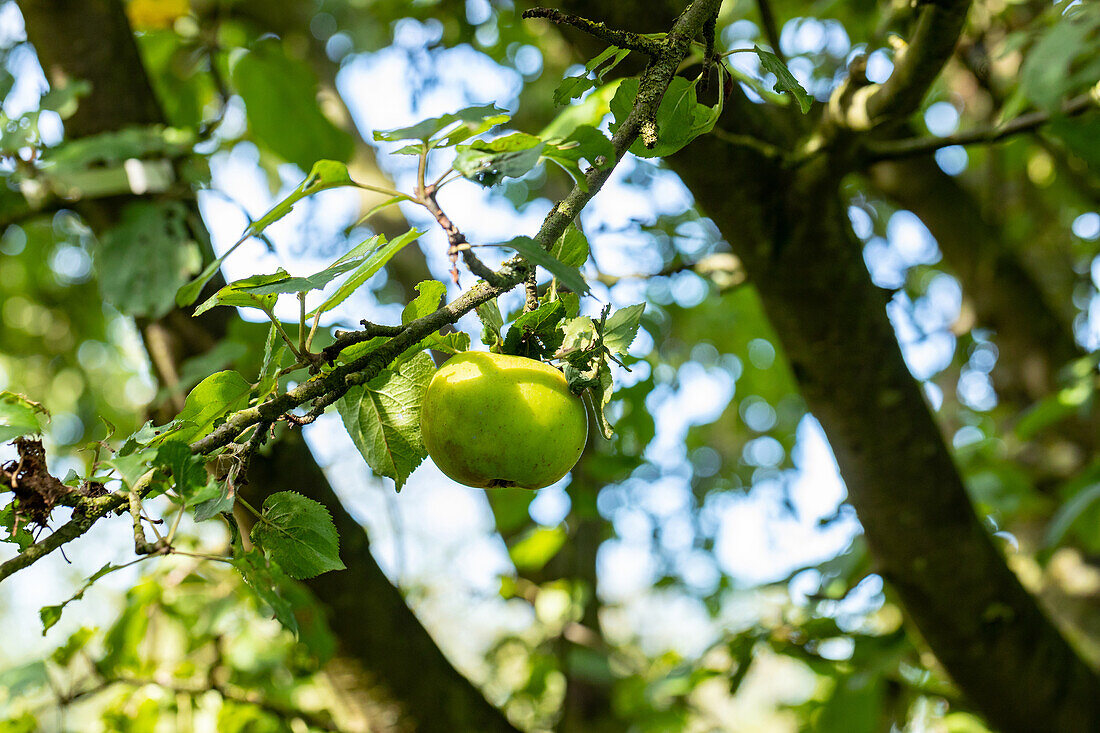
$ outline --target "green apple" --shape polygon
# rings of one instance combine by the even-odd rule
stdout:
[[[562,373],[545,363],[527,358],[470,350],[452,357],[434,374],[422,402],[421,433],[425,448],[442,472],[459,483],[478,488],[513,487],[536,489],[551,485],[563,477],[579,460],[587,439],[587,413],[581,400],[572,394]]]

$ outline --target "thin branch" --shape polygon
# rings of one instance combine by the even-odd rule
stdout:
[[[86,500],[74,511],[73,518],[44,539],[28,547],[19,554],[0,565],[0,582],[14,573],[32,564],[54,550],[86,533],[95,522],[109,513],[126,505],[128,497],[127,492],[118,492]]]
[[[785,65],[786,59],[780,47],[780,32],[769,0],[757,0],[757,6],[765,33],[774,53]]]
[[[1008,122],[998,126],[983,127],[941,137],[923,137],[870,143],[867,147],[867,162],[873,162],[917,156],[950,146],[993,143],[1017,134],[1033,131],[1050,121],[1054,115],[1045,111],[1036,111],[1021,115]],[[1060,116],[1073,116],[1098,107],[1097,97],[1090,92],[1071,99],[1063,105]]]
[[[940,0],[923,5],[908,46],[896,59],[893,73],[876,91],[864,100],[866,121],[872,126],[888,120],[904,118],[916,110],[931,85],[952,53],[963,28],[971,4],[969,0]]]
[[[332,363],[342,350],[352,345],[378,337],[391,337],[400,335],[406,327],[375,324],[364,319],[360,321],[363,330],[353,331],[336,331],[334,343],[324,348],[320,353],[322,359],[328,363]]]
[[[458,279],[457,259],[460,253],[469,270],[483,280],[493,285],[500,285],[504,282],[473,253],[465,236],[456,225],[442,210],[437,201],[437,186],[433,184],[417,188],[418,202],[429,211],[446,234],[449,242],[448,255],[451,262],[451,273],[457,285]]]
[[[521,16],[525,19],[542,18],[559,25],[570,25],[611,45],[639,52],[652,57],[656,56],[661,48],[661,42],[641,34],[609,28],[603,23],[594,21],[569,13],[545,7],[537,7],[525,10]]]

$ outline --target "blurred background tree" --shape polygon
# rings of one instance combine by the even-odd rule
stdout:
[[[400,494],[368,470],[334,419],[283,435],[251,465],[249,499],[290,488],[322,501],[337,520],[345,569],[291,587],[298,637],[271,620],[272,610],[229,569],[181,556],[133,566],[80,590],[101,565],[133,558],[125,521],[104,522],[66,551],[0,584],[0,730],[265,730],[870,731],[1096,730],[1100,628],[1100,484],[1097,349],[1100,345],[1099,8],[1083,2],[804,3],[727,0],[715,28],[718,51],[771,47],[814,102],[804,116],[752,53],[725,57],[735,77],[717,129],[666,160],[629,157],[580,221],[593,250],[585,269],[598,302],[648,304],[611,409],[615,438],[592,437],[582,461],[562,484],[538,492],[464,490],[426,463]],[[193,384],[222,367],[256,372],[268,328],[211,311],[197,320],[174,308],[173,292],[289,191],[320,157],[347,162],[356,180],[409,188],[416,168],[370,133],[475,104],[494,103],[513,112],[512,128],[534,132],[560,118],[553,91],[604,47],[576,30],[521,19],[513,2],[33,0],[0,4],[2,168],[9,183],[0,194],[0,388],[40,396],[53,415],[45,440],[54,475],[86,471],[95,443],[175,413]],[[414,209],[386,208],[361,221],[381,197],[333,191],[305,205],[224,262],[226,280],[281,266],[303,273],[371,233],[434,225]],[[471,241],[499,241],[534,229],[572,182],[560,171],[537,170],[488,190],[464,181],[440,195]],[[395,321],[421,279],[449,280],[445,238],[434,230],[348,301],[335,325]],[[682,3],[567,2],[560,8],[638,32],[667,31]],[[581,98],[577,118],[603,120],[621,75],[642,70],[632,55]],[[185,521],[183,534],[199,553],[226,545],[219,528]],[[30,540],[8,507],[0,522],[11,534],[3,559]],[[59,621],[46,610],[75,595]]]

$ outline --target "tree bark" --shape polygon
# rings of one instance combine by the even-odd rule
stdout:
[[[933,651],[963,692],[996,725],[1007,731],[1086,731],[1100,728],[1100,683],[1020,584],[974,513],[962,482],[920,390],[907,369],[885,310],[886,298],[870,281],[838,190],[844,163],[822,155],[793,171],[782,170],[756,154],[707,137],[696,141],[670,161],[702,206],[729,238],[761,296],[811,412],[819,419],[833,449],[880,574],[892,585]]]
[[[342,507],[299,434],[290,433],[276,445],[270,460],[258,455],[251,470],[266,491],[294,490],[313,496],[329,507],[343,540],[341,555],[349,571],[326,574],[307,583],[322,603],[335,610],[329,622],[340,643],[340,652],[355,657],[402,706],[405,721],[422,731],[513,731],[503,714],[487,702],[479,691],[450,665],[371,556],[367,534]],[[79,111],[65,122],[68,137],[74,138],[137,125],[163,123],[163,118],[143,67],[121,4],[116,0],[23,0],[20,4],[28,35],[51,82],[67,78],[89,80],[93,92],[81,101]],[[224,335],[225,319],[192,320],[186,312],[177,310],[143,329],[159,328],[172,339],[171,350],[177,365],[183,359],[206,350]],[[92,212],[91,217],[105,227],[122,206],[114,200]]]

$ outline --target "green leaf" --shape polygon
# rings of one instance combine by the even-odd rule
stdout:
[[[573,130],[567,139],[562,141],[549,143],[543,151],[543,157],[555,163],[568,173],[583,190],[587,190],[587,179],[581,165],[582,159],[588,161],[591,166],[604,167],[611,164],[614,158],[614,149],[610,140],[600,131],[589,125],[580,125]]]
[[[655,147],[647,148],[641,138],[635,141],[630,148],[630,152],[640,157],[666,157],[678,151],[697,137],[710,131],[717,119],[716,111],[721,107],[712,108],[698,102],[696,95],[696,83],[679,76],[672,79],[662,99],[655,118],[658,129],[658,137]],[[624,80],[619,86],[610,106],[615,119],[610,128],[614,133],[626,119],[634,105],[639,83],[636,78]]]
[[[1061,544],[1067,534],[1086,511],[1100,500],[1100,481],[1086,487],[1074,495],[1060,507],[1051,520],[1046,533],[1045,543],[1048,548],[1053,548]]]
[[[505,111],[493,105],[468,107],[451,114],[425,120],[412,126],[385,131],[375,131],[373,136],[376,141],[420,140],[426,144],[440,132],[448,133],[432,143],[431,147],[444,147],[456,144],[468,138],[485,132],[494,126],[508,121],[510,117]]]
[[[301,293],[322,289],[333,280],[358,266],[359,262],[353,260],[335,264],[321,271],[305,277],[284,275],[280,278],[258,284],[244,285],[238,286],[243,290],[257,296]]]
[[[143,476],[150,470],[150,463],[153,456],[150,451],[141,451],[127,455],[117,454],[102,461],[104,465],[113,468],[127,488],[134,488]]]
[[[579,294],[586,294],[590,291],[587,283],[579,271],[574,267],[567,266],[542,247],[536,240],[526,236],[519,236],[500,244],[515,250],[533,265],[541,266],[548,271],[570,290]]]
[[[319,306],[310,312],[310,316],[329,311],[344,301],[357,289],[386,264],[400,250],[423,234],[416,229],[412,229],[389,242],[382,235],[378,235],[367,242],[380,241],[381,245],[368,256],[360,261],[358,266],[347,280],[338,287],[336,291]]]
[[[0,390],[0,442],[6,442],[25,435],[39,434],[43,432],[44,422],[50,420],[49,412],[40,404],[32,401],[22,395],[8,391]]]
[[[776,54],[754,45],[753,49],[759,58],[762,69],[775,75],[777,79],[772,90],[782,93],[787,93],[793,96],[799,105],[801,112],[806,115],[812,105],[813,99],[800,84],[783,61]]]
[[[556,106],[566,105],[570,100],[581,97],[586,91],[602,83],[603,77],[629,55],[629,49],[624,49],[614,46],[610,46],[587,63],[583,74],[575,77],[565,77],[552,94]],[[593,79],[588,76],[601,66],[605,65],[596,73]],[[610,63],[605,64],[610,58]]]
[[[249,291],[248,287],[281,281],[288,275],[281,267],[276,273],[265,275],[257,275],[239,280],[225,286],[205,301],[192,314],[196,317],[216,306],[248,307],[260,309],[268,313],[272,311],[278,296],[273,294],[261,296]]]
[[[590,317],[580,316],[567,321],[563,325],[563,342],[556,356],[561,358],[577,352],[585,352],[592,348],[597,336],[595,325]]]
[[[111,563],[107,563],[94,573],[76,593],[64,602],[58,605],[42,607],[39,611],[40,618],[43,625],[43,637],[60,619],[64,608],[70,603],[82,599],[84,594],[97,580],[110,573],[120,569],[125,566],[115,565]]]
[[[441,282],[433,280],[419,282],[415,287],[418,294],[403,310],[401,321],[404,325],[435,312],[439,307],[442,299],[446,292],[446,286]]]
[[[237,58],[231,69],[231,82],[244,101],[252,137],[286,160],[308,171],[318,158],[346,161],[351,157],[354,147],[353,139],[348,133],[336,127],[321,111],[317,100],[318,82],[309,65],[286,56],[281,42],[272,40],[258,43],[252,50]]]
[[[203,436],[212,431],[220,419],[232,412],[242,409],[247,406],[252,386],[237,371],[225,370],[211,375],[195,386],[186,398],[184,407],[177,417],[175,422],[191,424],[180,429],[173,437],[187,443]]]
[[[328,571],[346,569],[339,557],[339,538],[329,512],[322,504],[295,492],[283,491],[269,495],[264,502],[261,516],[251,531],[251,537],[290,577],[298,579],[310,578]]]
[[[0,541],[16,544],[21,552],[34,543],[34,537],[28,529],[28,523],[17,516],[15,511],[16,503],[15,500],[0,510],[0,526],[7,530],[7,536],[0,538]]]
[[[563,548],[567,538],[564,528],[559,526],[551,528],[539,527],[533,528],[520,537],[509,549],[509,554],[518,571],[525,573],[538,572]]]
[[[613,388],[613,378],[606,359],[602,359],[598,370],[598,384],[589,388],[592,401],[593,410],[595,414],[598,427],[605,438],[609,440],[614,436],[614,429],[607,419],[605,409],[611,399]]]
[[[547,140],[568,138],[579,126],[599,127],[610,110],[610,103],[617,91],[621,81],[617,79],[596,89],[581,102],[564,108],[539,134],[540,138]]]
[[[565,265],[572,267],[581,267],[587,261],[590,251],[589,244],[584,234],[571,222],[563,234],[550,249],[550,254]]]
[[[420,415],[423,396],[435,371],[434,363],[426,353],[421,352],[393,369],[386,369],[366,385],[353,387],[336,404],[348,434],[372,470],[377,474],[394,480],[396,489],[400,491],[409,476],[427,455],[420,438]]]
[[[1096,52],[1100,44],[1100,11],[1093,4],[1081,4],[1076,10],[1067,12],[1052,26],[1045,31],[1026,56],[1020,70],[1019,80],[1021,89],[1039,107],[1049,112],[1056,113],[1065,97],[1094,84],[1100,76],[1100,55]]]
[[[177,439],[164,441],[158,448],[154,464],[166,468],[171,472],[176,491],[184,500],[186,505],[190,506],[195,503],[199,493],[207,486],[207,475],[202,464],[197,457],[192,454],[187,444]]]
[[[289,214],[298,201],[321,191],[333,188],[357,185],[350,176],[345,164],[334,160],[318,160],[312,167],[303,182],[288,196],[276,204],[259,219],[250,224],[238,241],[222,255],[204,268],[201,274],[178,290],[176,294],[176,303],[181,307],[189,305],[195,301],[206,284],[220,268],[225,259],[249,238],[260,234],[269,226]]]
[[[120,223],[108,231],[102,239],[95,259],[100,291],[105,300],[127,315],[152,318],[163,316],[174,307],[174,295],[202,265],[199,247],[192,239],[187,224],[187,210],[181,203],[174,201],[159,202],[137,201],[125,205]]]
[[[365,223],[377,212],[392,205],[405,201],[409,201],[413,200],[409,195],[401,194],[392,197],[372,207],[360,217],[350,229]]]
[[[521,314],[512,324],[505,339],[503,353],[535,359],[542,359],[552,355],[562,344],[562,332],[557,326],[565,316],[565,306],[559,299],[544,304],[533,310]]]
[[[487,187],[495,185],[506,177],[521,177],[531,170],[538,162],[545,146],[539,138],[535,136],[517,132],[491,141],[474,140],[471,144],[458,146],[453,166],[462,175]]]
[[[254,591],[259,598],[271,608],[274,615],[281,625],[297,636],[299,629],[292,603],[283,595],[283,590],[288,581],[277,565],[268,561],[257,550],[252,550],[232,560],[232,564],[238,570],[248,586]]]
[[[61,666],[67,666],[75,656],[79,652],[87,645],[95,633],[93,629],[86,627],[81,627],[71,635],[64,645],[60,646],[50,655],[50,659],[57,664]]]
[[[434,350],[453,355],[469,350],[470,344],[470,335],[461,331],[443,334],[432,334],[421,341],[413,350],[417,351]]]
[[[262,401],[275,390],[278,384],[278,373],[282,365],[283,357],[286,351],[286,345],[279,334],[277,328],[273,322],[269,328],[265,343],[263,356],[257,384],[256,397]]]
[[[476,307],[476,312],[482,324],[482,342],[492,349],[498,348],[503,342],[502,332],[504,321],[496,299],[494,298]]]
[[[626,353],[637,334],[641,317],[645,308],[644,302],[619,309],[612,314],[607,320],[604,327],[603,340],[604,346],[614,353],[622,354]]]

